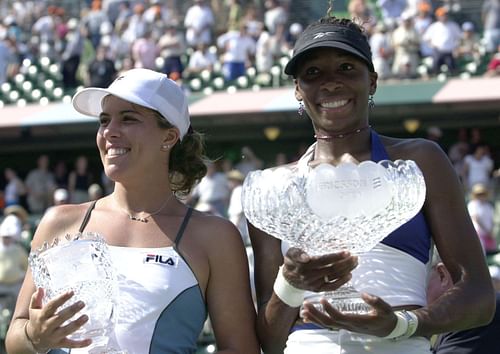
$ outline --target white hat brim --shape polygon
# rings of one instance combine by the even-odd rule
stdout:
[[[156,110],[156,108],[150,105],[140,98],[127,92],[124,92],[107,88],[85,88],[76,93],[73,98],[72,103],[76,111],[82,114],[95,117],[99,117],[102,112],[102,99],[108,95],[112,95],[132,103],[137,104],[150,109]]]

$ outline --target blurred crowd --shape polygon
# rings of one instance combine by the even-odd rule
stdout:
[[[203,73],[219,73],[227,83],[245,75],[250,68],[256,73],[268,73],[277,61],[288,58],[296,38],[307,24],[292,21],[295,2],[290,0],[194,0],[186,2],[171,0],[94,0],[84,2],[77,14],[66,7],[50,5],[49,1],[11,1],[0,25],[0,84],[15,76],[25,58],[33,62],[42,57],[59,64],[64,89],[76,89],[79,85],[105,87],[123,70],[140,67],[163,71],[176,80],[189,80]],[[476,23],[460,12],[460,1],[403,0],[351,0],[347,2],[348,15],[362,23],[370,40],[375,68],[380,79],[425,78],[438,75],[473,74],[498,75],[500,71],[500,5],[498,0],[483,0],[481,21]]]

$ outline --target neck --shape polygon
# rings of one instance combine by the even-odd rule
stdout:
[[[342,139],[349,136],[358,134],[363,131],[368,129],[372,127],[368,124],[367,126],[350,131],[340,133],[332,134],[315,134],[314,137],[318,140],[325,140]]]

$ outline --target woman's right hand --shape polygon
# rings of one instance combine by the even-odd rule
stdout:
[[[358,264],[358,257],[351,255],[348,251],[344,251],[318,256],[311,256],[300,249],[291,247],[287,252],[284,259],[283,275],[291,285],[297,288],[315,292],[334,291],[351,279],[351,272]]]
[[[40,287],[31,297],[29,311],[29,319],[26,325],[25,332],[37,352],[44,352],[49,349],[58,348],[78,348],[85,347],[91,344],[91,339],[77,340],[69,339],[68,336],[84,325],[88,320],[88,315],[81,315],[75,320],[65,323],[86,306],[83,302],[79,301],[61,310],[58,309],[71,298],[75,293],[69,292],[52,299],[43,307],[42,300],[45,291]]]

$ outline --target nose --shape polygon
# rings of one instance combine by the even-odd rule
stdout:
[[[121,136],[121,125],[120,125],[118,120],[114,119],[111,119],[108,123],[103,129],[102,133],[103,137],[107,139],[114,138]]]
[[[343,83],[339,78],[339,76],[334,73],[325,73],[325,75],[323,75],[323,78],[320,84],[320,88],[323,90],[331,91],[332,92],[341,88],[345,85]]]

